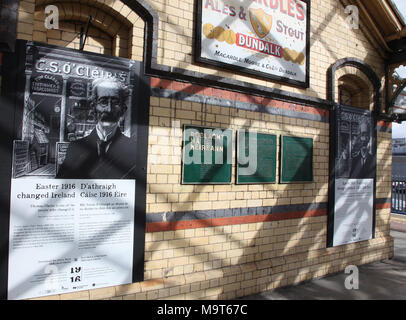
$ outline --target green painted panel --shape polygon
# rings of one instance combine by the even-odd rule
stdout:
[[[295,137],[287,136],[281,136],[281,168],[280,181],[281,183],[302,182],[313,182],[313,140],[310,138]]]
[[[277,146],[276,135],[266,134],[242,130],[238,131],[237,178],[237,184],[271,183],[276,182],[276,154]]]
[[[227,184],[231,183],[232,156],[232,130],[226,129],[215,128],[185,125],[183,135],[183,156],[182,179],[182,184]]]

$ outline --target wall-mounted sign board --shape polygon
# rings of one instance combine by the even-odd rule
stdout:
[[[276,135],[267,134],[251,131],[239,130],[237,134],[237,171],[236,184],[276,183],[276,160],[277,144]]]
[[[11,124],[4,144],[10,146],[9,152],[0,153],[1,163],[12,165],[2,171],[0,187],[3,198],[0,205],[2,213],[0,239],[7,249],[1,250],[0,260],[6,262],[0,265],[0,299],[22,299],[54,295],[132,283],[143,280],[144,274],[146,171],[148,146],[149,80],[143,73],[143,64],[135,61],[37,43],[17,40],[15,52],[3,56],[3,76],[1,101],[5,111],[2,115]],[[112,101],[117,97],[119,107],[128,107],[121,119],[110,116],[108,122],[117,124],[117,129],[108,149],[102,153],[97,139],[99,127],[104,125],[102,116],[95,117],[95,105],[101,104],[101,96]]]
[[[371,111],[345,106],[335,106],[331,113],[330,134],[330,168],[332,168],[330,175],[327,247],[342,245],[374,238],[375,223],[376,193],[376,157],[377,153],[376,122],[373,118]]]
[[[218,0],[197,0],[196,33],[196,61],[232,70],[250,74],[303,87],[309,87],[309,61],[310,1],[305,0],[253,1],[242,2],[237,0],[222,1]]]
[[[313,139],[300,137],[286,136],[281,136],[281,157],[280,180],[281,183],[292,183],[313,182]]]
[[[232,158],[232,130],[226,129],[215,128],[185,125],[183,135],[183,150],[182,181],[183,184],[227,184],[231,183]]]

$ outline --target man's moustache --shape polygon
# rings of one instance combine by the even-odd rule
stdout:
[[[98,118],[102,121],[106,121],[115,122],[119,120],[119,116],[111,113],[101,113]]]

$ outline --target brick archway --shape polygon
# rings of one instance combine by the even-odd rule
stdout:
[[[58,7],[59,15],[59,29],[46,29],[44,23],[46,17],[45,12],[45,8],[50,1],[44,1],[38,0],[35,8],[34,21],[33,40],[50,44],[78,49],[80,45],[80,32],[82,28],[85,29],[90,16],[93,18],[90,26],[86,43],[85,50],[98,53],[128,58],[130,58],[132,38],[132,25],[125,17],[110,10],[108,11],[102,6],[92,6],[75,2],[70,2],[60,1],[53,4]]]
[[[328,100],[334,103],[337,101],[336,87],[336,77],[340,69],[345,68],[351,68],[352,70],[356,69],[356,71],[350,71],[358,76],[362,74],[362,78],[367,79],[366,83],[371,83],[373,90],[373,102],[372,100],[373,107],[371,108],[375,114],[375,115],[379,115],[381,112],[381,94],[382,96],[381,82],[380,80],[374,71],[369,65],[362,61],[358,59],[354,58],[344,58],[331,65],[327,73],[327,90],[328,90],[327,94]]]
[[[373,97],[374,89],[372,84],[370,80],[361,70],[351,66],[346,66],[338,69],[335,75],[335,90],[336,94],[335,101],[337,101],[341,104],[345,104],[350,105],[364,109],[369,110],[373,110]]]
[[[104,33],[108,41],[110,36],[112,42],[117,42],[119,45],[111,45],[112,49],[111,55],[131,58],[130,59],[147,62],[147,65],[156,62],[156,49],[158,16],[148,3],[142,0],[135,1],[131,0],[122,0],[109,4],[105,1],[97,0],[88,0],[85,5],[78,1],[56,0],[37,0],[33,3],[26,1],[21,1],[17,0],[12,2],[12,8],[5,8],[14,12],[10,21],[1,20],[1,25],[6,24],[8,29],[4,32],[0,32],[0,46],[3,51],[14,51],[14,45],[17,38],[24,40],[45,42],[47,38],[46,31],[43,26],[44,22],[39,11],[41,7],[43,8],[47,5],[55,5],[62,7],[63,23],[74,18],[79,25],[83,24],[87,21],[89,12],[93,12],[93,17],[96,24],[94,27],[100,32]],[[116,22],[128,28],[128,35],[125,35],[124,29],[116,28]],[[118,34],[111,34],[116,30],[119,34],[119,39],[115,39]],[[65,33],[64,38],[65,41],[69,40],[69,36]],[[60,40],[57,33],[55,38],[51,41]],[[58,45],[67,44],[60,41]],[[69,32],[73,33],[73,30],[66,30]],[[112,48],[120,48],[115,50]]]

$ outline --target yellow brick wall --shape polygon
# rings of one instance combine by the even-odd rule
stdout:
[[[172,211],[224,209],[247,207],[326,202],[328,191],[328,168],[329,128],[328,123],[309,120],[305,120],[255,112],[202,104],[194,102],[178,101],[172,99],[151,97],[150,105],[149,160],[147,193],[148,191],[147,208],[148,213]],[[314,182],[301,184],[273,184],[235,185],[235,177],[232,177],[231,185],[181,185],[182,137],[182,130],[176,127],[182,128],[184,124],[193,124],[219,128],[229,128],[235,130],[247,128],[260,132],[278,135],[278,150],[281,135],[291,135],[312,138],[314,145],[313,163],[314,167]],[[280,179],[277,173],[276,181]]]
[[[325,121],[307,120],[295,117],[268,114],[255,111],[224,107],[217,105],[156,96],[152,96],[150,103],[150,118],[147,183],[147,216],[156,213],[287,205],[328,203],[329,124]],[[260,222],[213,226],[209,223],[197,227],[146,233],[145,264],[145,282],[47,297],[40,299],[229,299],[299,282],[343,270],[348,264],[362,264],[393,256],[393,240],[389,235],[390,208],[380,206],[376,213],[376,239],[333,248],[326,248],[327,215]],[[181,185],[182,129],[183,123],[234,129],[247,128],[278,135],[293,135],[312,138],[314,143],[314,179],[313,183],[297,184],[235,185],[234,176],[231,185]],[[383,60],[361,30],[351,30],[346,27],[344,9],[338,0],[312,0],[310,42],[310,88],[300,89],[270,81],[195,64],[192,59],[195,0],[147,0],[148,4],[157,12],[159,18],[157,46],[158,64],[215,75],[323,99],[327,97],[326,73],[328,68],[339,59],[350,57],[358,58],[371,66],[383,80]],[[25,0],[20,2],[18,30],[18,38],[78,48],[77,29],[91,11],[95,21],[86,50],[142,60],[144,47],[144,21],[120,1],[65,1]],[[389,198],[391,190],[391,133],[378,131],[377,199]],[[63,14],[62,31],[45,31],[42,21],[46,4],[57,4]],[[359,75],[357,70],[346,69],[337,73],[336,79],[346,74]]]
[[[389,132],[378,132],[377,141],[378,146],[377,153],[377,165],[376,188],[376,197],[383,199],[391,199],[392,185],[392,134]],[[385,236],[389,236],[390,232],[390,217],[391,209],[389,208],[377,211],[376,220],[376,237]]]
[[[393,254],[393,240],[389,237],[382,237],[353,244],[326,249],[324,244],[326,236],[326,217],[319,217],[219,227],[209,227],[190,230],[148,233],[146,237],[146,278],[143,282],[60,295],[37,298],[38,300],[51,299],[186,299],[230,299],[301,282],[344,270],[347,265],[359,265],[388,258]]]

